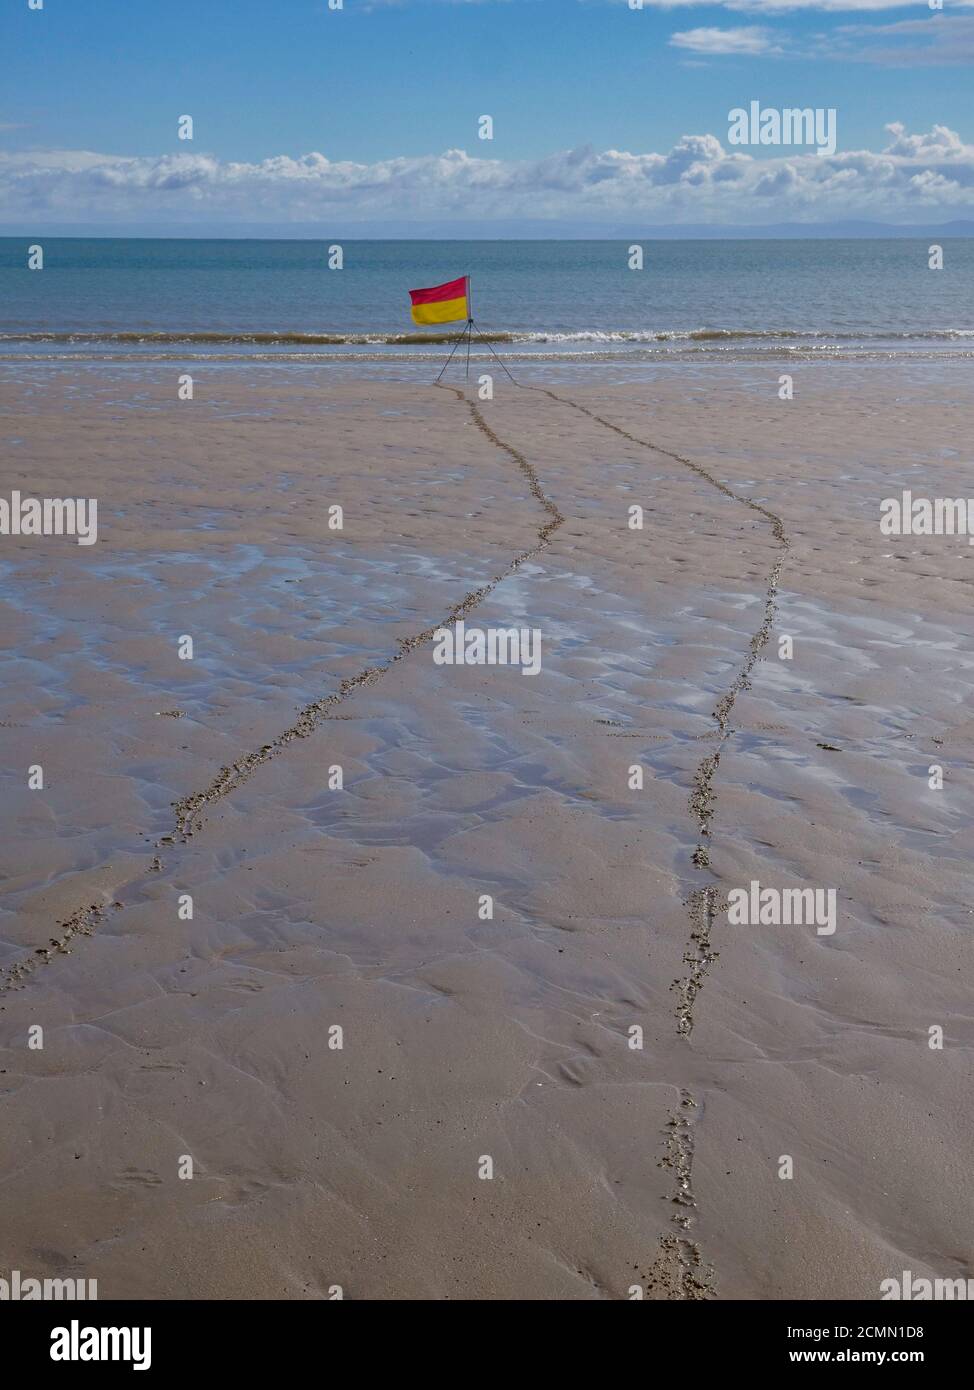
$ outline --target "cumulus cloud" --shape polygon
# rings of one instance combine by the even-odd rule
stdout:
[[[910,221],[910,212],[957,217],[974,214],[974,148],[943,124],[916,134],[895,122],[887,127],[889,142],[882,151],[841,151],[826,157],[802,147],[730,149],[714,134],[686,134],[666,153],[575,148],[530,161],[507,161],[470,155],[462,149],[365,163],[331,159],[318,151],[295,157],[283,154],[254,163],[222,161],[208,154],[168,154],[153,158],[71,151],[0,154],[0,218],[43,226],[45,221],[111,224],[115,222],[313,222],[371,220],[531,219],[700,221],[829,220],[848,216]]]
[[[888,153],[913,160],[933,161],[954,159],[963,160],[970,158],[971,147],[964,145],[957,133],[942,125],[934,125],[929,132],[910,135],[901,122],[889,123],[885,128],[892,138],[892,142],[888,147]]]

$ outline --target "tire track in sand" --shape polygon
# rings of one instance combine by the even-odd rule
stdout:
[[[174,831],[156,841],[156,848],[187,842],[200,828],[205,810],[231,794],[264,765],[298,739],[309,737],[352,693],[381,679],[414,649],[432,640],[437,629],[461,620],[521,566],[546,548],[552,535],[565,519],[555,503],[547,496],[532,465],[520,451],[500,438],[488,425],[477,404],[460,389],[444,385],[437,388],[448,391],[467,406],[474,424],[492,444],[511,458],[525,478],[531,493],[549,518],[537,528],[537,543],[515,555],[503,570],[458,601],[441,621],[398,642],[398,651],[387,661],[368,668],[340,682],[336,691],[309,703],[300,710],[296,721],[269,742],[222,767],[208,786],[173,803]],[[62,936],[51,939],[50,948],[36,948],[0,971],[0,994],[23,985],[37,967],[70,952],[69,941],[91,936],[105,916],[105,908],[87,903],[57,923]],[[144,874],[129,881],[127,888],[150,872],[157,872],[163,867],[158,857]]]
[[[767,576],[763,620],[749,641],[747,654],[735,677],[712,711],[717,745],[696,765],[687,806],[697,828],[697,843],[692,856],[693,866],[713,878],[708,847],[716,805],[715,781],[722,753],[733,732],[730,721],[738,693],[749,688],[751,673],[770,636],[774,620],[780,576],[790,544],[782,519],[767,507],[735,491],[701,465],[672,450],[643,439],[580,404],[543,387],[526,387],[572,408],[630,442],[678,462],[723,495],[760,515],[770,526],[780,551]],[[661,1233],[655,1260],[645,1276],[647,1289],[669,1299],[700,1300],[715,1296],[713,1267],[704,1263],[698,1243],[690,1238],[696,1203],[692,1182],[694,1143],[692,1112],[700,1107],[688,1089],[680,1089],[678,1104],[669,1115],[662,1156],[656,1165],[672,1171],[676,1188],[670,1199],[678,1209],[671,1219],[678,1231]],[[695,1004],[711,965],[719,955],[713,944],[713,928],[720,910],[720,897],[716,882],[693,886],[685,903],[690,925],[689,940],[682,959],[687,971],[671,987],[677,995],[676,1033],[688,1040],[693,1029]]]
[[[512,458],[526,478],[532,494],[549,515],[549,520],[537,530],[537,544],[515,556],[504,570],[480,587],[464,596],[441,621],[405,639],[399,639],[399,650],[386,662],[369,668],[341,682],[336,692],[311,703],[300,710],[297,720],[269,743],[223,767],[208,787],[174,803],[177,836],[184,842],[194,833],[204,808],[222,799],[241,785],[262,765],[277,755],[294,740],[307,737],[354,691],[382,677],[415,648],[432,640],[435,632],[446,625],[459,621],[484,600],[500,583],[548,545],[551,535],[564,521],[563,515],[545,493],[533,468],[523,454],[499,438],[485,421],[476,403],[459,388],[440,385],[466,404],[476,425],[492,444]]]
[[[716,804],[715,781],[722,753],[733,732],[730,719],[738,694],[749,688],[752,671],[771,634],[781,571],[790,542],[780,517],[765,506],[733,490],[698,463],[674,451],[636,436],[578,403],[559,396],[545,387],[527,387],[571,407],[636,445],[677,461],[731,500],[764,517],[781,549],[766,580],[765,606],[761,624],[749,640],[747,655],[726,692],[719,698],[712,714],[717,742],[715,748],[701,759],[694,772],[687,808],[697,824],[698,838],[691,860],[698,869],[710,869],[708,845]],[[687,904],[691,930],[686,962],[692,969],[674,986],[678,991],[677,1032],[688,1037],[693,1028],[693,1007],[709,963],[715,956],[709,939],[718,908],[716,884],[693,888]]]

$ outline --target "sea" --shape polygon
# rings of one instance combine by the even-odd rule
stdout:
[[[974,358],[974,239],[943,239],[941,269],[933,269],[930,239],[760,240],[528,240],[468,241],[67,238],[0,237],[0,363],[228,363],[411,364],[424,368],[443,360],[463,325],[420,331],[411,324],[408,291],[469,274],[477,329],[471,355],[479,362],[495,352],[509,362],[637,365],[654,363],[847,359],[882,361],[906,356],[933,361]],[[32,246],[42,248],[43,268],[28,269]]]

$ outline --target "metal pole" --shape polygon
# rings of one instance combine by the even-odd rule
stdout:
[[[469,381],[470,348],[471,344],[473,319],[472,316],[472,302],[471,279],[469,274],[465,277],[466,283],[466,289],[468,313],[467,328],[466,377]]]

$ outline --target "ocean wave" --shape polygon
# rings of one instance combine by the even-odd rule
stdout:
[[[974,337],[974,329],[889,330],[849,332],[845,331],[785,329],[698,329],[694,330],[593,330],[569,332],[538,331],[514,335],[514,341],[547,342],[641,343],[687,341],[691,342],[821,340],[844,342],[899,341],[950,341]]]
[[[82,330],[0,331],[0,344],[36,344],[144,346],[189,345],[223,347],[421,347],[456,343],[462,330],[418,333],[255,331],[194,330],[182,331],[161,330],[86,331]],[[690,330],[672,329],[616,330],[602,329],[574,330],[500,330],[483,332],[478,340],[496,344],[589,344],[597,346],[618,346],[662,343],[795,342],[875,343],[880,342],[948,342],[974,338],[974,329],[953,328],[864,330],[699,328]]]

